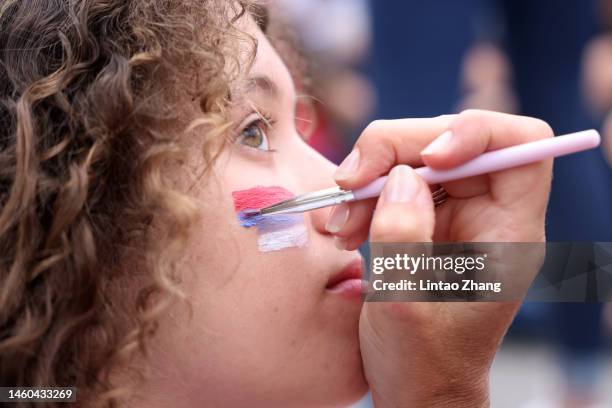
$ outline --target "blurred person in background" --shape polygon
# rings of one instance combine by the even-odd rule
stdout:
[[[465,95],[459,104],[458,110],[487,106],[487,109],[509,113],[517,113],[519,109],[517,96],[512,87],[512,69],[511,62],[505,52],[493,42],[481,40],[476,42],[466,53],[462,64],[461,85]]]
[[[612,0],[599,0],[599,18],[602,28],[602,32],[588,42],[583,59],[583,89],[589,112],[595,120],[604,121],[603,132],[603,147],[608,161],[612,165]]]

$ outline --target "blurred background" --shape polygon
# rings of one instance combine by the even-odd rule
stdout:
[[[375,118],[427,117],[474,108],[488,109],[537,117],[546,120],[558,135],[589,128],[599,128],[605,141],[601,149],[555,160],[553,187],[547,219],[548,241],[612,241],[612,0],[386,0],[273,0],[274,5],[297,36],[306,61],[309,80],[299,84],[306,102],[298,111],[298,123],[311,132],[310,143],[331,160],[338,163],[346,156],[364,126]],[[524,305],[509,333],[494,364],[492,379],[493,407],[612,407],[612,356],[610,349],[612,310],[603,304],[556,303],[530,303]],[[367,398],[359,406],[371,406]]]

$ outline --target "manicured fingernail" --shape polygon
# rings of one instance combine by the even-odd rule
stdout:
[[[349,178],[356,172],[359,165],[360,155],[358,148],[354,148],[350,154],[345,158],[336,171],[334,175],[334,180],[344,180]]]
[[[393,168],[389,175],[382,193],[383,202],[396,203],[404,203],[409,202],[415,198],[419,190],[419,182],[415,173],[409,166],[401,165]]]
[[[347,246],[347,242],[346,240],[339,237],[334,237],[334,243],[337,249],[341,250],[345,250]]]
[[[438,137],[431,142],[421,153],[421,155],[429,155],[436,154],[440,152],[445,149],[448,145],[453,136],[452,132],[449,130],[443,133]]]
[[[349,206],[346,204],[342,204],[336,206],[332,209],[328,220],[326,224],[325,228],[328,232],[333,234],[339,232],[343,228],[347,221],[349,216]]]

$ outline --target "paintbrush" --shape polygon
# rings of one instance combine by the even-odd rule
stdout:
[[[600,134],[595,130],[584,131],[522,144],[484,153],[473,159],[457,167],[446,170],[436,170],[426,166],[414,170],[430,185],[443,183],[498,171],[520,166],[550,158],[562,156],[594,148],[600,145]],[[384,186],[387,176],[379,178],[362,188],[354,190],[345,190],[339,187],[335,187],[297,196],[257,210],[248,210],[243,213],[248,216],[262,216],[295,213],[299,213],[316,209],[369,198],[378,197]]]

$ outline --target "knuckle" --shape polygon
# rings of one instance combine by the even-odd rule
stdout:
[[[392,322],[390,329],[401,330],[405,324],[409,324],[414,333],[420,336],[428,336],[434,327],[431,312],[427,306],[414,302],[382,302],[378,303],[369,303],[366,312],[367,318],[378,325],[384,322]]]
[[[362,140],[368,141],[373,138],[378,138],[380,135],[384,131],[386,120],[377,119],[369,123],[363,131],[360,138]]]
[[[463,111],[457,115],[457,117],[453,123],[452,127],[455,132],[467,134],[471,134],[483,128],[487,121],[487,111],[474,109],[469,109]]]
[[[362,154],[362,163],[364,168],[371,172],[382,174],[387,171],[395,163],[396,157],[396,153],[395,142],[393,138],[393,127],[388,125],[390,121],[386,120],[375,120],[366,127],[360,136],[356,144]]]
[[[458,118],[458,119],[469,120],[479,120],[483,118],[487,113],[487,111],[478,109],[466,109],[459,113]]]
[[[417,327],[421,329],[428,327],[431,323],[431,316],[427,316],[427,314],[423,308],[414,307],[408,303],[400,302],[392,302],[385,308],[384,313],[389,317],[396,321],[412,323],[413,328]]]
[[[531,126],[533,130],[533,135],[539,139],[551,138],[554,137],[554,132],[551,126],[545,121],[541,119],[535,118],[531,118]]]

